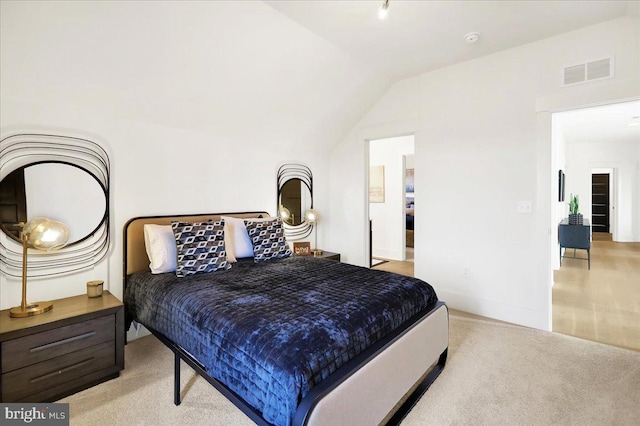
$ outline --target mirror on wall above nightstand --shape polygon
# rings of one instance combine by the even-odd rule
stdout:
[[[29,278],[46,277],[71,273],[93,266],[106,256],[110,245],[109,225],[110,161],[106,151],[97,143],[85,138],[44,133],[40,134],[24,132],[0,136],[0,193],[3,201],[0,207],[0,271],[9,277],[20,278],[22,269],[22,255],[19,222],[25,223],[41,215],[71,226],[70,243],[63,249],[45,256],[33,256],[29,263]]]

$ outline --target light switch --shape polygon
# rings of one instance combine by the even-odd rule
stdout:
[[[532,202],[530,201],[519,201],[517,208],[518,213],[532,213]]]

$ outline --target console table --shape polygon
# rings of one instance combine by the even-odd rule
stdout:
[[[573,258],[588,261],[588,268],[590,271],[590,237],[591,231],[589,221],[585,218],[582,225],[569,225],[567,217],[560,222],[559,227],[560,264],[561,266],[563,257]],[[586,250],[588,255],[587,259],[575,256],[575,249],[579,249]],[[562,248],[574,248],[574,256],[572,257],[562,255]]]

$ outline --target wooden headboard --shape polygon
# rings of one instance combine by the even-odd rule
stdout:
[[[211,220],[219,220],[221,216],[229,216],[243,218],[270,217],[269,213],[265,212],[245,212],[239,213],[223,213],[207,214],[185,215],[160,216],[137,217],[128,221],[124,227],[123,273],[124,283],[126,287],[126,277],[131,274],[140,271],[147,270],[149,266],[149,260],[146,252],[144,240],[144,225],[149,224],[170,225],[172,221],[201,222]]]

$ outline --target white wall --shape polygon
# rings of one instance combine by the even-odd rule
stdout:
[[[405,223],[405,189],[404,156],[414,154],[414,137],[411,135],[385,139],[374,140],[369,143],[369,153],[370,165],[383,165],[385,174],[385,203],[369,203],[369,217],[372,221],[373,244],[372,246],[373,256],[396,260],[405,260],[405,246],[406,242]]]
[[[416,210],[415,275],[431,283],[440,297],[452,307],[536,328],[550,329],[551,273],[551,235],[558,223],[552,224],[552,201],[557,195],[552,189],[557,181],[557,170],[551,170],[551,111],[640,95],[639,24],[637,19],[628,17],[611,21],[417,76],[395,84],[334,150],[331,157],[331,216],[339,225],[331,229],[331,242],[347,262],[366,265],[366,205],[363,194],[366,188],[364,141],[399,134],[415,133],[416,180],[422,203],[437,208]],[[616,60],[616,78],[565,88],[561,87],[561,71],[564,66],[613,55]],[[533,214],[517,213],[519,201],[533,201]]]
[[[41,131],[84,137],[98,142],[108,151],[111,162],[111,247],[107,259],[91,270],[69,276],[29,281],[29,300],[47,300],[83,293],[87,279],[105,279],[105,287],[122,298],[122,229],[127,220],[136,216],[161,214],[263,210],[276,214],[276,170],[283,162],[292,161],[308,164],[314,175],[314,206],[322,218],[317,243],[328,249],[326,234],[332,223],[328,185],[330,141],[339,140],[389,85],[386,80],[336,47],[261,2],[15,2],[0,2],[0,123],[3,136],[16,131]],[[0,274],[0,308],[6,308],[20,303],[20,281]]]
[[[406,168],[409,169],[415,169],[415,165],[414,156],[413,154],[409,155],[406,155]],[[413,153],[413,150],[412,151]]]
[[[580,212],[587,218],[591,219],[592,170],[600,168],[612,168],[614,216],[613,221],[615,225],[614,240],[620,242],[629,242],[640,241],[640,216],[638,196],[638,188],[640,184],[640,141],[632,142],[604,141],[600,143],[567,143],[567,151],[568,191],[579,195],[580,203]]]

